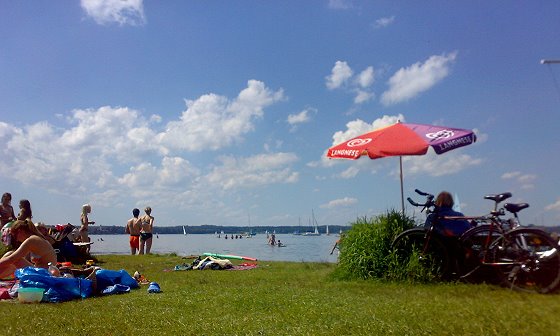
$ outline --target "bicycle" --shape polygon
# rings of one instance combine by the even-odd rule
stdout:
[[[507,220],[500,218],[504,213],[503,209],[494,209],[492,217],[483,224],[466,231],[459,239],[463,251],[464,261],[460,278],[467,281],[478,273],[483,273],[485,278],[494,277],[501,284],[512,289],[529,292],[547,293],[556,289],[560,282],[560,254],[557,250],[558,244],[546,232],[535,228],[522,227],[519,221],[518,212],[530,206],[526,203],[506,203],[503,207],[515,217]],[[487,195],[485,199],[492,199],[496,201],[493,197],[499,198],[501,195]]]
[[[455,272],[450,254],[443,237],[437,234],[434,229],[437,221],[433,221],[429,228],[421,227],[415,227],[404,231],[396,236],[392,244],[392,248],[395,254],[396,258],[398,264],[403,265],[418,260],[425,270],[432,276],[437,279],[445,279],[450,277]],[[407,198],[408,202],[414,206],[418,207],[422,207],[421,213],[425,211],[428,217],[431,213],[436,213],[434,199],[434,195],[415,189],[416,193],[426,197],[426,202],[421,204],[414,202],[411,198]]]
[[[434,196],[416,189],[416,193],[428,197],[424,204],[415,203],[411,198],[407,199],[412,205],[423,208],[420,212],[434,213],[435,217],[428,229],[424,228],[415,228],[404,231],[395,238],[393,247],[399,262],[410,262],[412,256],[418,256],[418,260],[438,279],[455,278],[466,280],[479,270],[489,269],[499,282],[513,289],[541,293],[546,293],[555,289],[560,281],[560,253],[556,250],[557,243],[542,230],[520,227],[517,214],[529,204],[506,204],[505,209],[514,214],[515,221],[504,220],[500,217],[505,214],[503,208],[498,208],[499,203],[511,197],[511,193],[505,193],[483,197],[494,201],[494,208],[489,215],[472,217],[464,216],[442,218],[448,220],[469,220],[476,225],[464,233],[458,240],[451,243],[434,231],[438,221],[437,210],[433,201]]]

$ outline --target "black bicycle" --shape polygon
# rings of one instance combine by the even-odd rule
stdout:
[[[393,242],[393,248],[400,264],[418,261],[437,278],[444,279],[456,278],[469,281],[477,276],[479,280],[499,283],[513,289],[531,292],[547,293],[557,288],[560,281],[560,254],[557,250],[558,244],[545,232],[540,229],[520,227],[517,213],[529,205],[525,203],[517,204],[505,204],[505,209],[514,214],[514,219],[505,220],[501,217],[505,215],[504,209],[497,206],[511,196],[511,192],[487,196],[483,198],[494,201],[494,208],[489,215],[472,217],[465,216],[439,217],[431,194],[416,190],[418,194],[426,196],[426,203],[419,204],[408,198],[409,203],[415,206],[422,207],[422,211],[434,214],[434,219],[428,228],[420,227],[407,230],[398,235]],[[440,236],[434,229],[439,219],[454,220],[470,220],[474,227],[464,233],[459,239]]]
[[[476,227],[465,232],[460,238],[464,261],[461,266],[461,279],[468,281],[480,278],[501,283],[503,285],[516,290],[531,292],[547,293],[556,289],[560,282],[560,254],[558,250],[558,243],[542,230],[534,228],[522,227],[519,222],[518,212],[530,206],[526,203],[506,203],[503,207],[515,217],[506,220],[502,218],[505,210],[494,208],[493,216]],[[505,198],[501,195],[486,195],[487,199]]]
[[[437,222],[435,219],[428,228],[424,227],[415,227],[404,231],[395,238],[392,244],[392,248],[395,254],[398,264],[403,265],[419,262],[424,269],[433,277],[440,280],[450,278],[453,273],[456,273],[455,259],[450,253],[449,243],[445,241],[445,237],[438,234],[434,229]],[[407,198],[408,202],[414,206],[422,208],[420,212],[426,212],[426,215],[434,214],[437,219],[437,209],[434,202],[434,195],[416,189],[415,191],[419,194],[426,197],[425,203],[417,203],[410,198]]]

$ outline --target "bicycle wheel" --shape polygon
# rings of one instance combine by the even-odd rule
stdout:
[[[487,260],[495,264],[500,271],[505,285],[512,289],[529,292],[544,293],[550,292],[557,288],[560,281],[560,251],[558,251],[558,245],[551,237],[541,230],[528,228],[519,228],[508,232],[491,244],[488,251]]]
[[[501,232],[498,232],[496,228],[487,224],[474,227],[465,232],[459,239],[460,245],[460,253],[458,257],[459,269],[459,276],[462,280],[475,283],[486,282],[497,284],[501,283],[502,279],[501,274],[493,267],[487,266],[482,263],[486,252],[492,243],[502,236]]]
[[[425,251],[424,250],[427,235],[427,231],[423,228],[413,228],[403,232],[396,237],[392,245],[395,254],[399,265],[410,269],[414,269],[413,265],[420,265],[428,274],[437,279],[444,279],[449,275],[450,263],[449,255],[447,249],[440,239],[434,235],[431,236]],[[412,274],[416,277],[419,274]]]

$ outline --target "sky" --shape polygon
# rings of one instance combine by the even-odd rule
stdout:
[[[431,149],[426,156],[403,157],[404,195],[422,201],[415,188],[435,194],[444,189],[456,195],[462,212],[469,215],[487,215],[492,205],[483,195],[512,191],[510,202],[527,202],[531,206],[519,214],[524,224],[560,225],[560,112],[560,64],[542,64],[540,60],[560,60],[560,1],[359,1],[355,0],[265,1],[152,1],[132,0],[0,1],[0,192],[11,192],[16,213],[19,199],[29,199],[35,220],[49,224],[78,223],[82,205],[89,202],[96,225],[124,225],[133,208],[151,207],[156,226],[197,225],[275,226],[309,224],[312,214],[319,225],[348,225],[359,218],[376,216],[401,207],[398,158],[339,160],[326,159],[327,148],[361,134],[399,121],[475,130],[477,143],[437,156]],[[405,211],[423,221],[423,214],[408,204]]]

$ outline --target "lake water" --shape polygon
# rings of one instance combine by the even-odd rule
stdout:
[[[287,246],[283,247],[269,246],[265,234],[258,234],[250,238],[232,239],[228,235],[228,239],[220,238],[213,234],[159,234],[158,238],[154,235],[151,253],[163,254],[175,253],[181,256],[200,255],[205,252],[246,256],[265,261],[327,262],[336,263],[338,255],[336,251],[330,256],[333,245],[339,238],[338,234],[315,236],[306,236],[287,234],[277,234],[276,238]],[[129,235],[90,235],[92,243],[91,250],[92,255],[101,254],[130,254]]]

